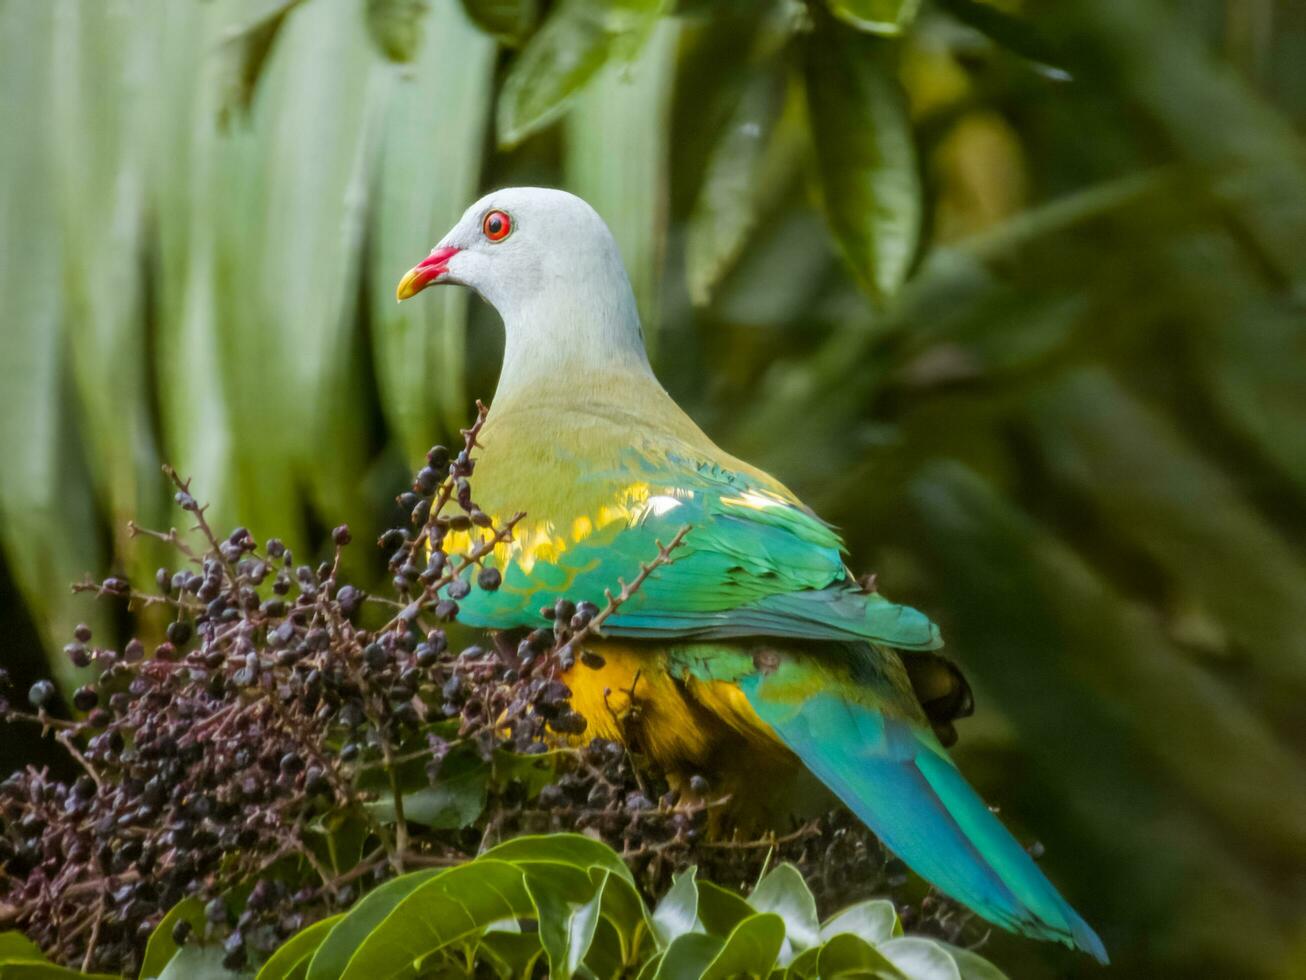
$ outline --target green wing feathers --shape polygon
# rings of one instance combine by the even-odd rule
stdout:
[[[1083,949],[1105,964],[1107,955],[1101,940],[1060,894],[959,773],[918,713],[887,653],[868,648],[853,652],[846,672],[797,653],[770,657],[762,668],[750,657],[733,650],[707,652],[701,647],[677,658],[679,668],[703,680],[723,680],[737,684],[762,722],[896,854],[939,889],[1003,928]]]
[[[629,498],[631,482],[650,488],[629,520],[611,522],[563,548],[551,547],[548,557],[526,554],[506,564],[501,587],[492,593],[476,589],[462,602],[462,619],[470,625],[491,628],[547,625],[539,610],[561,597],[603,605],[605,589],[639,574],[640,565],[657,555],[659,541],[668,542],[685,524],[692,527],[672,564],[658,570],[604,627],[609,636],[638,638],[771,636],[833,640],[864,639],[904,649],[934,649],[941,645],[936,627],[920,612],[859,590],[842,561],[842,543],[836,533],[795,500],[736,473],[710,465],[666,464],[659,470],[645,460],[636,460],[624,474],[600,476],[615,488],[613,499]],[[590,521],[593,515],[578,513],[572,518]]]

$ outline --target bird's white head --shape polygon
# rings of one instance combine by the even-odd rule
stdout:
[[[424,260],[407,273],[399,283],[396,297],[402,301],[435,284],[458,284],[474,289],[501,314],[507,332],[501,388],[513,381],[525,382],[565,365],[590,369],[630,368],[648,371],[635,300],[616,243],[601,217],[581,198],[557,189],[522,187],[494,191],[473,204]]]

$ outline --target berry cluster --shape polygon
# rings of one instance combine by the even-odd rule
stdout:
[[[179,533],[131,529],[163,540],[177,551],[180,569],[159,569],[153,590],[141,591],[118,577],[78,588],[168,612],[168,626],[154,642],[132,639],[119,649],[97,645],[89,629],[80,626],[64,654],[97,678],[73,693],[74,720],[55,716],[55,685],[41,680],[28,691],[29,712],[0,697],[5,719],[36,723],[63,745],[81,773],[68,782],[30,768],[0,782],[0,928],[19,927],[58,961],[94,970],[131,972],[166,911],[186,897],[204,903],[207,936],[222,939],[228,968],[258,961],[301,926],[349,905],[366,888],[406,869],[458,863],[488,844],[520,833],[585,829],[623,852],[652,894],[664,891],[673,872],[694,863],[723,884],[752,883],[767,860],[797,863],[830,907],[886,889],[885,853],[861,824],[838,812],[780,838],[707,840],[708,785],[698,776],[683,802],[659,775],[617,743],[584,739],[585,720],[572,709],[562,671],[602,663],[584,644],[655,568],[672,560],[683,531],[601,607],[562,600],[544,612],[552,628],[494,635],[460,649],[452,628],[472,574],[484,590],[499,587],[499,571],[481,563],[498,543],[509,540],[519,515],[498,527],[472,500],[470,482],[484,408],[455,455],[437,446],[400,501],[412,524],[385,532],[379,543],[388,553],[393,593],[374,596],[339,580],[341,552],[351,541],[347,526],[334,529],[328,561],[297,564],[289,548],[274,538],[261,543],[242,527],[223,537],[213,532],[187,483],[173,474],[177,504],[193,517],[200,549]],[[485,531],[463,554],[445,550],[448,533],[475,527]],[[437,814],[419,812],[422,794],[440,790],[447,807]],[[179,921],[171,938],[187,942],[191,926]]]

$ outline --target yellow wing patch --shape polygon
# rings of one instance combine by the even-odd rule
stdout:
[[[537,562],[555,563],[565,551],[615,522],[627,526],[636,522],[647,508],[651,492],[646,482],[635,482],[624,487],[615,498],[598,506],[588,514],[582,514],[572,519],[569,529],[564,523],[547,520],[532,521],[529,514],[516,527],[513,540],[497,544],[493,553],[495,562],[501,569],[514,562],[528,574]],[[488,538],[489,532],[480,527],[466,531],[449,532],[445,539],[446,552],[465,553]],[[506,519],[505,515],[491,514],[494,525],[498,526]]]

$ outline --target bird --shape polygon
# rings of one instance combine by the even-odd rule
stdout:
[[[969,707],[969,687],[939,654],[940,631],[923,613],[888,599],[851,575],[840,535],[776,478],[720,449],[666,392],[650,366],[635,298],[617,244],[602,217],[584,200],[563,190],[520,186],[493,191],[471,205],[428,256],[401,278],[395,294],[401,302],[434,285],[470,287],[498,312],[506,333],[499,381],[482,430],[473,481],[477,504],[498,526],[520,510],[526,515],[484,561],[499,570],[494,589],[472,586],[460,603],[459,621],[495,632],[546,627],[558,601],[604,604],[605,588],[635,579],[666,543],[683,534],[670,562],[655,568],[604,623],[592,657],[578,659],[562,676],[588,736],[634,746],[689,791],[706,778],[743,808],[767,812],[812,795],[813,780],[843,802],[893,853],[938,889],[1001,928],[1080,949],[1106,964],[1106,947],[960,773],[944,747],[952,717]]]

